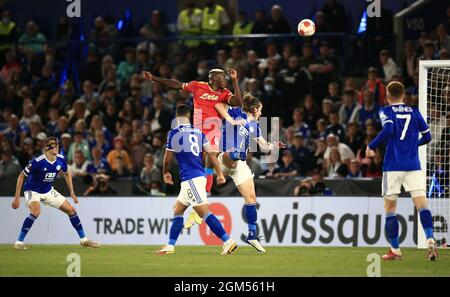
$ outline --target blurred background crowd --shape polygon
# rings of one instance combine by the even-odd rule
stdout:
[[[442,13],[440,24],[431,31],[423,31],[418,39],[404,41],[402,60],[396,60],[393,32],[393,13],[383,6],[381,18],[367,18],[365,33],[359,34],[348,50],[349,18],[346,7],[337,0],[328,0],[311,15],[317,26],[317,34],[311,38],[301,38],[296,32],[297,25],[287,19],[282,5],[272,5],[249,16],[245,11],[231,12],[217,2],[209,0],[202,6],[196,6],[196,1],[186,1],[178,15],[176,24],[167,24],[164,11],[152,10],[146,24],[138,28],[130,21],[99,15],[91,21],[92,25],[81,39],[79,30],[66,16],[54,20],[56,29],[45,33],[34,20],[28,20],[23,27],[16,25],[16,16],[5,6],[1,11],[0,36],[0,179],[17,176],[31,158],[41,154],[42,140],[49,136],[59,137],[61,144],[61,151],[70,165],[69,171],[90,185],[85,195],[113,194],[115,190],[108,186],[107,180],[122,179],[133,183],[135,195],[162,195],[175,193],[176,189],[163,185],[161,174],[166,137],[177,104],[192,104],[192,96],[184,91],[170,90],[155,82],[144,81],[140,73],[145,70],[164,78],[171,78],[184,82],[194,80],[207,81],[208,71],[213,67],[232,67],[238,70],[240,91],[248,92],[261,99],[263,106],[263,116],[268,118],[267,139],[276,130],[288,147],[280,153],[279,161],[271,164],[261,163],[261,152],[251,153],[247,161],[257,178],[297,178],[302,181],[293,194],[301,194],[324,178],[379,178],[382,172],[383,150],[377,150],[374,158],[365,157],[365,148],[381,128],[377,110],[386,104],[385,85],[394,79],[403,82],[407,89],[406,103],[415,107],[418,103],[418,60],[449,60],[450,46],[450,7]],[[439,129],[433,129],[433,148],[441,156],[437,163],[448,164],[450,121],[448,109],[450,86],[442,84],[442,93],[430,104],[435,121],[440,121]],[[233,37],[244,34],[261,34],[243,38]],[[176,165],[172,173],[177,176]],[[443,174],[448,176],[448,167]]]

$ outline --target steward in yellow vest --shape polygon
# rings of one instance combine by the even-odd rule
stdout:
[[[233,25],[233,30],[232,34],[235,35],[239,35],[250,34],[253,28],[253,22],[251,22],[247,19],[247,15],[245,11],[240,11],[239,14],[239,21],[235,22],[234,27]],[[230,47],[242,45],[243,43],[244,42],[236,38],[234,41],[230,41],[229,44]]]
[[[193,1],[189,1],[187,4],[185,9],[181,11],[178,17],[177,24],[178,31],[179,31],[181,36],[200,36],[202,19],[202,9],[196,8]],[[197,47],[201,41],[197,40],[191,40],[187,39],[182,41],[183,44],[188,47]]]
[[[215,4],[213,0],[208,0],[206,6],[203,10],[202,23],[202,36],[209,35],[220,35],[221,31],[223,27],[229,24],[229,18],[226,11],[221,5]],[[204,40],[205,44],[213,45],[217,42],[215,39]]]

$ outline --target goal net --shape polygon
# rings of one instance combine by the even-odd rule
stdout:
[[[430,143],[420,148],[420,154],[422,170],[426,170],[427,184],[427,196],[429,199],[429,207],[433,216],[435,237],[439,247],[447,247],[450,241],[450,232],[449,228],[450,220],[450,201],[449,196],[450,144],[450,60],[444,61],[420,61],[419,70],[419,109],[429,125],[432,138]],[[418,247],[422,248],[426,247],[426,242],[424,232],[419,224],[418,229]]]

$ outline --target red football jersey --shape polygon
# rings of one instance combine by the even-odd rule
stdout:
[[[215,108],[216,103],[224,103],[228,104],[230,99],[233,95],[230,90],[225,88],[214,91],[207,82],[193,81],[182,84],[182,89],[193,94],[194,110],[194,118],[193,125],[198,128],[204,133],[212,130],[221,129],[221,118]]]

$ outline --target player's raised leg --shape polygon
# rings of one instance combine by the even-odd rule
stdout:
[[[183,216],[185,209],[186,211],[187,206],[178,201],[178,199],[173,207],[174,215],[171,226],[169,234],[169,239],[168,243],[155,253],[160,254],[173,254],[174,252],[175,245],[180,233],[183,228]]]
[[[399,244],[399,227],[398,218],[396,212],[397,199],[397,195],[392,195],[384,197],[384,206],[386,215],[385,222],[385,230],[389,241],[391,246],[387,254],[382,256],[383,260],[401,260],[402,256]]]
[[[248,226],[248,233],[247,242],[254,247],[257,251],[262,252],[266,251],[260,242],[260,239],[257,233],[257,210],[256,205],[257,207],[255,188],[253,178],[252,178],[239,185],[238,184],[237,188],[243,197],[245,201],[244,210]]]
[[[232,239],[228,235],[220,222],[215,215],[210,212],[207,204],[202,204],[204,205],[199,205],[194,208],[199,215],[203,217],[204,220],[214,234],[224,242],[223,246],[222,255],[229,254],[233,252],[237,247],[237,243]]]
[[[60,210],[67,214],[72,225],[77,232],[79,236],[80,240],[80,245],[83,247],[92,247],[96,248],[100,247],[100,243],[91,240],[86,237],[83,227],[77,213],[75,208],[66,200],[64,200],[64,201],[59,207]]]
[[[24,244],[24,240],[27,234],[31,228],[35,220],[39,217],[40,213],[40,205],[39,201],[34,201],[30,202],[28,206],[29,206],[30,214],[26,217],[24,221],[20,232],[17,240],[14,245],[15,250],[16,249],[27,249],[26,245]]]
[[[428,204],[427,199],[425,195],[425,191],[417,191],[411,193],[416,208],[419,214],[421,223],[427,239],[428,260],[433,261],[437,260],[438,256],[435,239],[434,237],[433,226],[432,214],[428,208]]]

